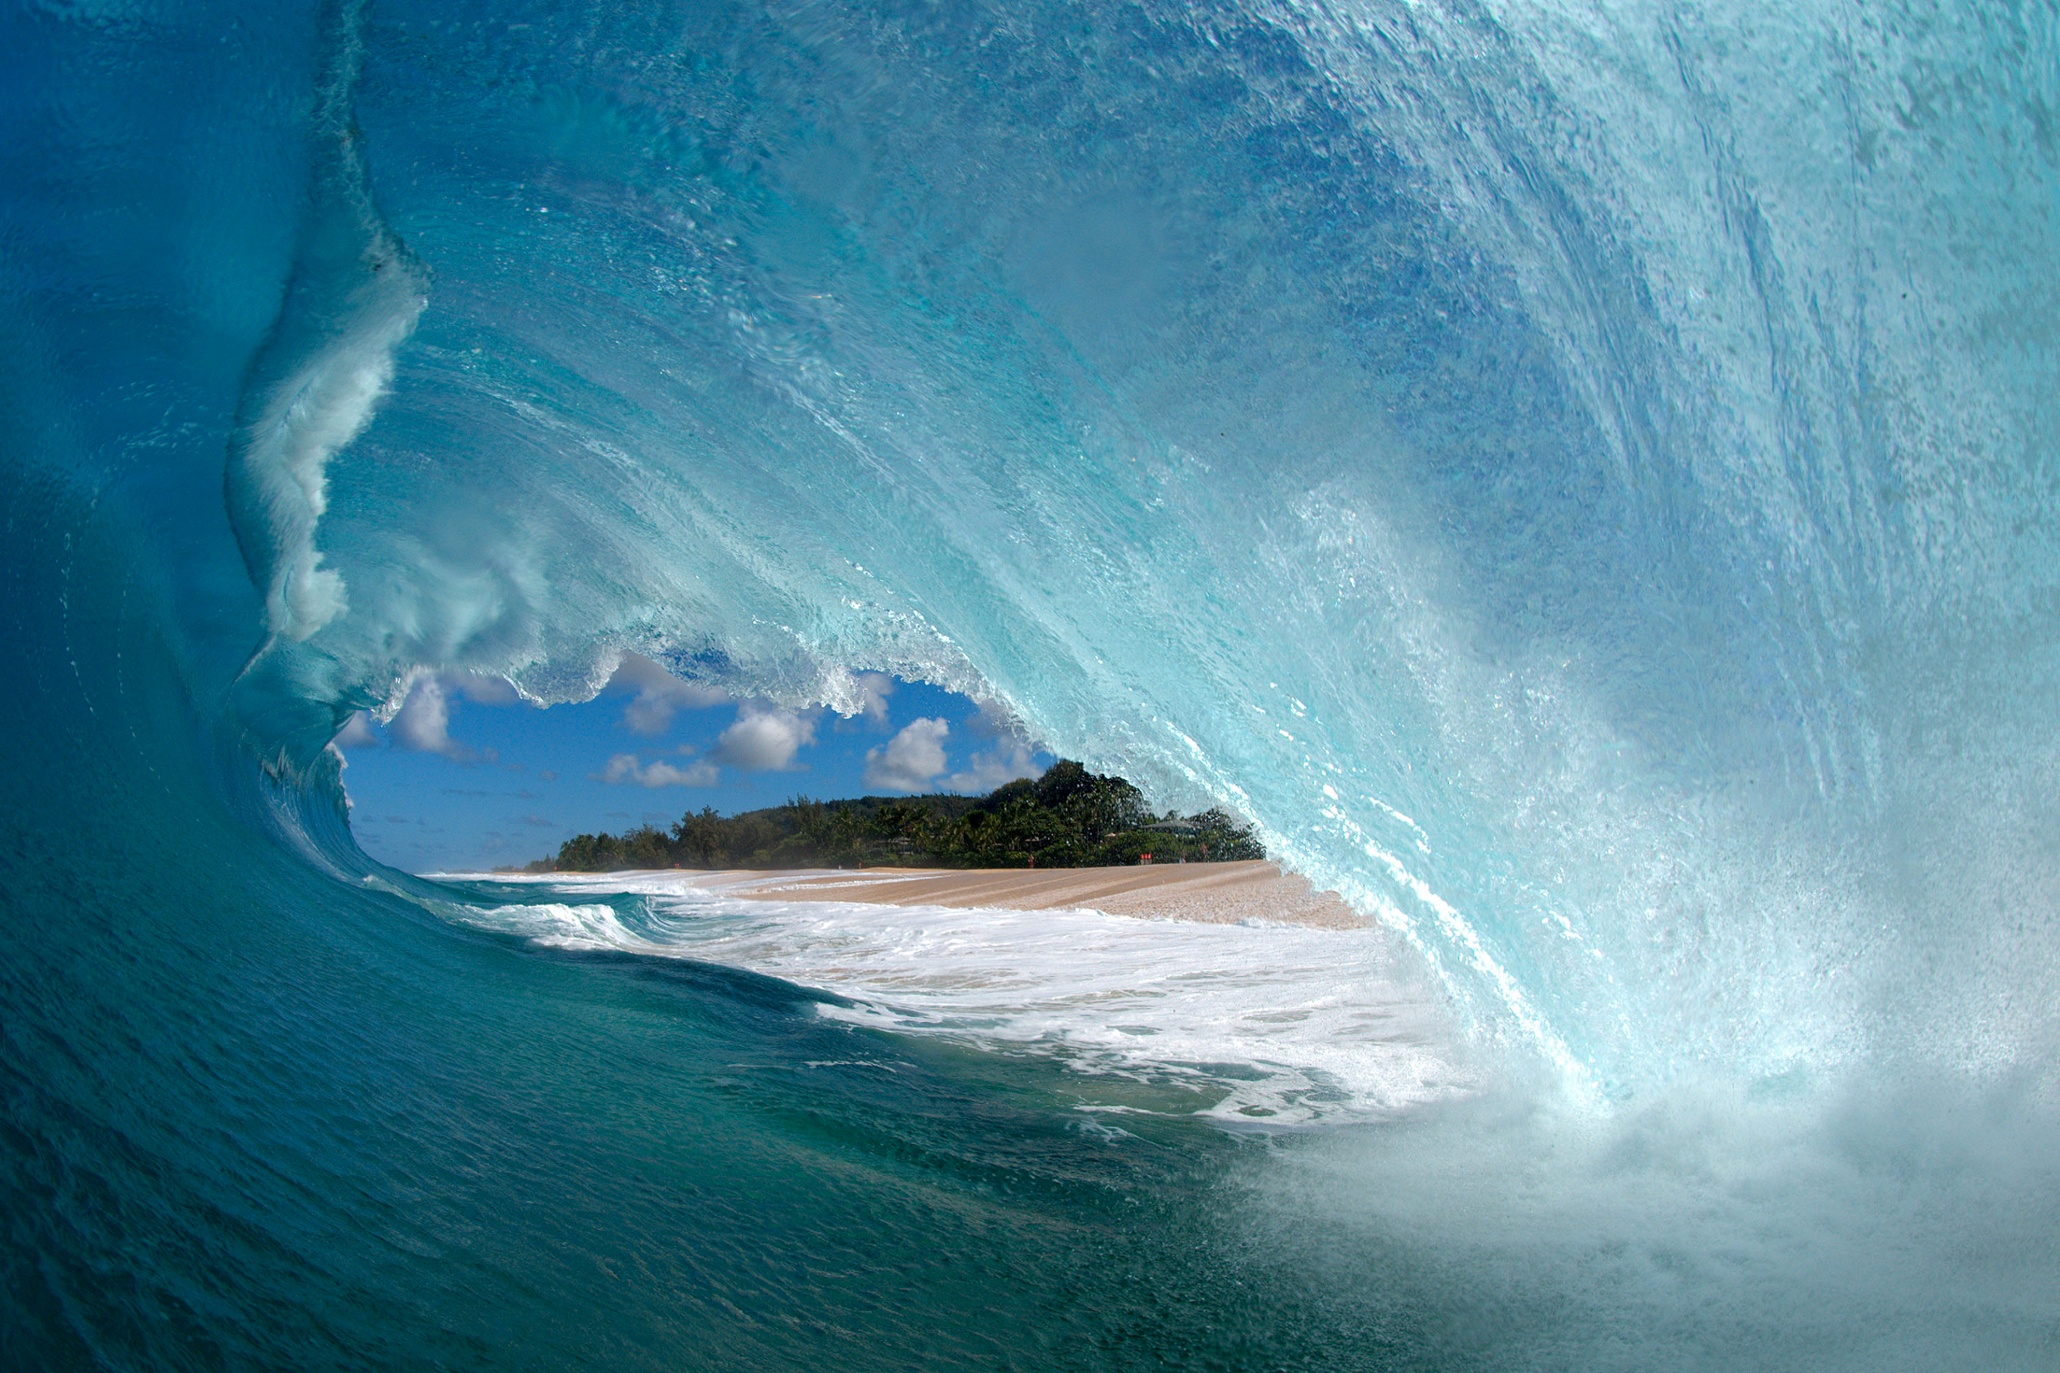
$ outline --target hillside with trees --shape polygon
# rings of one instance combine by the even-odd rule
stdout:
[[[1018,779],[981,798],[939,794],[902,798],[866,797],[823,802],[800,797],[781,806],[725,817],[710,808],[688,813],[667,831],[647,826],[621,834],[578,835],[564,843],[555,857],[530,864],[530,871],[603,871],[630,868],[763,869],[870,866],[997,868],[1109,866],[1151,862],[1246,860],[1265,857],[1253,834],[1219,809],[1191,816],[1153,815],[1137,788],[1122,778],[1092,774],[1077,762],[1061,761],[1036,780]]]

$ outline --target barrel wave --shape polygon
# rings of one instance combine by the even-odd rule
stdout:
[[[336,3],[284,6],[11,0],[0,11],[0,456],[5,635],[0,973],[0,1360],[14,1367],[2044,1368],[2060,1341],[2060,210],[2060,12],[2051,4],[1615,8],[1543,3]],[[1045,1055],[913,1033],[814,984],[649,950],[650,892],[587,892],[635,941],[539,940],[563,903],[387,873],[354,846],[334,735],[355,710],[396,708],[421,670],[496,673],[545,704],[590,698],[629,651],[740,696],[859,710],[864,670],[935,682],[992,703],[1058,752],[1139,780],[1161,806],[1222,806],[1255,823],[1269,850],[1375,919],[1387,959],[1439,1000],[1461,1091],[1341,1125],[1258,1133],[1179,1109],[1180,1083],[1095,1074]]]

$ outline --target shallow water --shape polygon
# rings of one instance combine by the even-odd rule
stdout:
[[[1021,911],[747,899],[728,894],[737,881],[668,874],[606,875],[464,885],[465,903],[437,907],[466,923],[521,936],[547,948],[614,950],[719,963],[833,993],[816,1011],[829,1018],[986,1049],[1047,1055],[1080,1077],[1081,1109],[1111,1116],[1128,1110],[1120,1087],[1108,1103],[1095,1098],[1097,1080],[1150,1083],[1181,1104],[1175,1110],[1225,1124],[1309,1125],[1381,1118],[1472,1091],[1480,1075],[1464,1065],[1465,1042],[1437,992],[1384,931],[1316,929],[1266,922],[1226,925],[1115,916],[1092,910]]]

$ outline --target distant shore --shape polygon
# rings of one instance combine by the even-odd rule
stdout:
[[[1305,878],[1284,873],[1269,861],[1156,864],[1056,869],[937,869],[871,868],[829,873],[731,873],[722,894],[752,900],[853,902],[884,905],[1023,910],[1090,908],[1114,915],[1218,923],[1258,920],[1333,928],[1363,928],[1373,923],[1350,908],[1336,893],[1316,890]]]

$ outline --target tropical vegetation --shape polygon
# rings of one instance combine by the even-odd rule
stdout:
[[[780,806],[725,817],[708,808],[686,814],[668,830],[647,825],[621,834],[582,834],[564,842],[556,856],[530,865],[532,871],[584,871],[677,867],[705,869],[888,866],[963,868],[1071,867],[1264,858],[1264,850],[1250,831],[1219,809],[1188,816],[1152,813],[1139,790],[1123,778],[1092,773],[1076,762],[1062,760],[1038,778],[1013,781],[984,797],[937,794],[897,798],[872,796],[823,802],[800,797]]]

